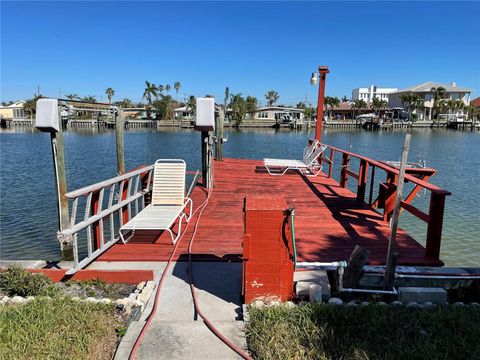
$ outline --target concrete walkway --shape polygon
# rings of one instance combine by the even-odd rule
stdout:
[[[190,288],[188,282],[188,264],[184,262],[172,263],[163,285],[156,313],[148,329],[138,350],[136,359],[146,360],[155,359],[238,359],[241,358],[212,333],[195,313]],[[198,262],[193,264],[193,273],[198,295],[198,300],[202,311],[217,328],[225,336],[242,349],[246,351],[246,342],[243,326],[241,300],[241,275],[242,263]],[[153,295],[139,321],[132,322],[117,351],[115,359],[120,360],[128,359],[130,351],[153,305]],[[109,263],[95,262],[95,268],[111,268],[120,267],[124,269],[131,267],[154,270],[155,280],[158,280],[165,266],[164,262],[124,263]]]

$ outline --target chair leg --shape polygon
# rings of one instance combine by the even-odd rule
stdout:
[[[283,169],[283,172],[280,172],[276,173],[271,171],[268,166],[265,165],[265,169],[266,168],[268,173],[273,176],[281,176],[285,174],[289,169],[288,167],[281,168]]]
[[[323,167],[321,165],[320,167],[315,173],[309,174],[306,173],[305,176],[310,177],[315,177],[321,172]]]
[[[132,229],[131,234],[126,240],[121,230],[119,232],[120,239],[122,240],[123,244],[127,244],[128,242],[134,235],[135,230],[133,230]]]
[[[181,230],[182,220],[185,215],[183,213],[179,218],[178,229],[177,234],[174,238],[174,235],[171,229],[166,229],[170,234],[172,240],[172,244],[175,244],[178,240],[181,234]]]

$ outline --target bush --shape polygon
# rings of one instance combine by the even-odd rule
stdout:
[[[31,273],[24,269],[18,266],[11,266],[0,272],[0,291],[6,295],[11,296],[20,296],[24,297],[31,296],[52,296],[57,295],[59,291],[51,280],[43,274],[37,273]]]

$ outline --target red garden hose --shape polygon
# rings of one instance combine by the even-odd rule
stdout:
[[[201,311],[199,306],[195,287],[193,283],[193,278],[191,262],[191,251],[198,226],[203,211],[207,205],[212,194],[212,189],[208,189],[207,197],[203,203],[195,210],[191,216],[192,217],[199,211],[200,211],[195,223],[195,227],[189,242],[188,253],[188,266],[190,286],[195,309],[197,313],[203,320],[206,326],[223,342],[244,359],[252,360],[252,358],[244,351],[238,347],[223,335],[216,328]],[[161,289],[169,268],[179,245],[190,223],[188,221],[183,233],[175,245],[171,255],[163,272],[159,282],[155,296],[153,307],[151,312],[148,316],[146,321],[129,355],[129,360],[135,359],[136,352],[142,341],[147,329],[151,322],[157,309],[160,296]],[[212,167],[212,183],[213,181],[213,165]]]

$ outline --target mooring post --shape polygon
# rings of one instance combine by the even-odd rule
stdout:
[[[406,134],[401,160],[395,202],[391,225],[391,231],[387,255],[387,259],[384,282],[384,290],[392,290],[395,276],[396,261],[398,254],[396,251],[396,235],[398,227],[398,221],[400,213],[402,199],[403,193],[402,195],[406,167],[411,139],[411,134]]]
[[[124,114],[122,109],[120,109],[117,117],[114,109],[112,109],[113,113],[112,115],[115,122],[116,149],[117,163],[117,170],[119,176],[125,174],[124,150]]]
[[[59,217],[59,230],[62,231],[68,228],[69,224],[69,220],[68,199],[64,196],[67,192],[67,185],[65,161],[64,146],[61,126],[59,132],[51,131],[50,133],[53,159],[54,165],[56,184],[58,201]]]
[[[219,161],[223,161],[223,139],[224,123],[225,111],[224,109],[220,109],[219,114],[216,119],[217,120],[215,132],[216,132],[216,160]]]
[[[212,149],[213,145],[212,137],[208,131],[201,131],[202,153],[202,177],[203,185],[207,188],[212,188],[212,159],[213,153]]]

